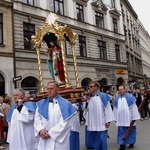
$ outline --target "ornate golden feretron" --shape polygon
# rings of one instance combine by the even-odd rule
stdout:
[[[66,36],[69,40],[69,43],[71,46],[73,58],[74,68],[75,75],[76,81],[76,88],[80,88],[81,87],[79,82],[79,78],[77,64],[76,60],[75,47],[76,34],[72,32],[72,30],[69,26],[65,25],[61,25],[55,20],[59,18],[58,17],[56,14],[52,13],[47,17],[45,24],[42,28],[38,28],[37,34],[33,36],[32,37],[32,41],[34,42],[34,46],[37,52],[38,66],[39,73],[40,87],[40,92],[44,92],[44,83],[43,79],[42,70],[40,54],[41,45],[43,41],[43,37],[48,33],[54,33],[57,38],[57,39],[60,43],[62,55],[63,64],[65,80],[65,87],[70,89],[71,85],[69,81],[67,66],[66,61],[66,57],[64,47],[64,41],[66,40]]]

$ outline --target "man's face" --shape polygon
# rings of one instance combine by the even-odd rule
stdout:
[[[18,92],[14,92],[14,94],[13,94],[15,102],[17,102],[18,99],[23,99],[24,98],[23,95],[22,95]]]
[[[50,44],[52,46],[54,46],[54,42],[51,41]]]
[[[91,83],[90,85],[89,83],[89,89],[90,93],[96,93],[97,91],[97,87],[93,84],[95,83]]]
[[[3,100],[5,99],[1,98],[0,99],[0,104],[3,104]]]
[[[57,96],[58,94],[59,89],[56,87],[55,83],[49,83],[47,86],[47,92],[48,96],[49,96],[53,98]]]
[[[119,89],[119,94],[124,94],[125,92],[125,90],[123,86],[120,86]]]
[[[12,103],[12,99],[10,98],[8,103],[11,104]]]

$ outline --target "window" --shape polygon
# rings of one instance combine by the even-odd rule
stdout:
[[[132,55],[131,58],[131,70],[134,74],[135,63],[134,65],[134,59]]]
[[[56,13],[59,14],[64,15],[64,5],[63,0],[50,0],[50,9],[51,11]]]
[[[83,6],[79,4],[76,4],[77,17],[77,21],[78,20],[83,22],[84,20]]]
[[[86,38],[84,36],[80,36],[79,34],[79,42],[80,56],[83,57],[87,57],[86,46]]]
[[[38,81],[35,77],[29,76],[25,78],[24,78],[21,83],[21,88],[27,91],[29,91],[30,94],[37,94],[38,90],[39,81],[38,83]]]
[[[129,43],[131,46],[131,34],[129,30],[128,35],[129,39]]]
[[[127,62],[128,70],[130,73],[131,68],[130,70],[130,56],[128,52],[126,52]]]
[[[35,35],[35,25],[28,23],[23,23],[23,27],[24,39],[24,49],[29,49],[27,50],[33,49],[33,42],[31,40],[31,36],[34,35]]]
[[[114,9],[115,7],[115,0],[111,0],[111,4]]]
[[[100,55],[100,59],[108,60],[107,59],[107,55],[106,42],[104,41],[99,41],[98,39],[98,44]]]
[[[0,44],[3,44],[3,16],[4,15],[0,14]]]
[[[0,94],[2,97],[5,93],[5,80],[2,74],[0,72]]]
[[[117,33],[118,31],[117,23],[117,19],[112,18],[113,22],[113,31]]]
[[[115,44],[115,49],[116,57],[116,61],[119,62],[121,61],[120,56],[120,49],[119,45]]]
[[[95,16],[96,26],[103,28],[104,28],[104,18],[103,14],[99,12],[95,12]]]
[[[29,5],[33,5],[32,6],[34,5],[34,0],[23,0],[23,2]]]

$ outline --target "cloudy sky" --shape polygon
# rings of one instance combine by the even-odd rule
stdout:
[[[150,35],[150,0],[128,0],[137,14],[139,19],[142,23],[145,28],[148,32]]]

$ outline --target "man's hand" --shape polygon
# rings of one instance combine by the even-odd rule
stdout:
[[[23,104],[23,100],[21,99],[17,99],[17,102],[19,106],[22,104]]]
[[[39,135],[40,135],[42,139],[48,139],[50,136],[47,130],[43,129],[41,131],[40,129]]]
[[[106,123],[105,122],[105,127],[108,128],[109,128],[110,124],[110,122]]]

